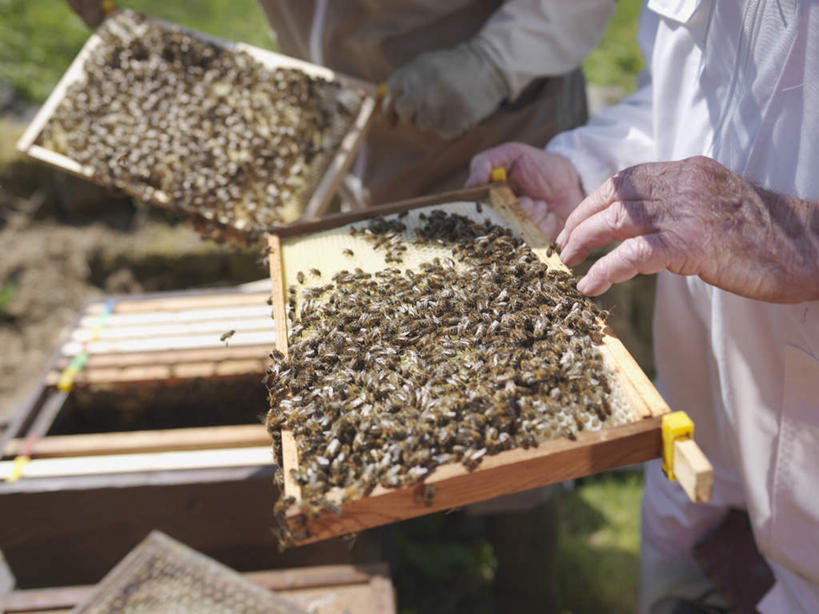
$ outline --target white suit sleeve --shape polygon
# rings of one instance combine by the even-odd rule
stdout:
[[[547,146],[547,151],[562,155],[572,161],[578,171],[585,191],[590,194],[607,179],[622,169],[641,163],[656,161],[657,157],[654,134],[652,77],[650,70],[658,24],[657,16],[650,11],[642,10],[637,40],[648,67],[638,74],[638,90],[616,105],[603,109],[591,118],[585,126],[556,135]]]
[[[510,92],[510,100],[514,100],[529,83],[536,78],[564,74],[578,67],[600,40],[615,6],[613,0],[508,0],[493,13],[484,25],[478,38],[487,54],[503,75]]]
[[[587,124],[579,128],[558,134],[547,145],[546,150],[563,156],[571,160],[577,170],[587,194],[592,192],[608,178],[620,170],[636,164],[656,160],[652,126],[652,90],[650,81],[618,104],[604,109],[592,117]]]

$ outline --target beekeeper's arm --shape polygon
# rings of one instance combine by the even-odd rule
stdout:
[[[549,239],[554,239],[563,227],[567,218],[584,197],[621,169],[643,162],[656,159],[653,135],[652,88],[650,71],[646,69],[638,75],[638,90],[616,105],[604,109],[591,118],[585,126],[559,134],[543,150],[518,143],[507,143],[480,153],[472,159],[467,187],[489,183],[491,169],[499,167],[505,169],[510,187],[515,193],[524,209]],[[644,58],[651,58],[656,27],[656,19],[643,13],[638,39]]]
[[[476,36],[454,47],[422,54],[397,70],[388,80],[387,110],[395,113],[399,121],[433,131],[445,137],[455,137],[465,132],[495,111],[505,101],[514,101],[530,82],[540,77],[561,75],[577,68],[599,41],[615,6],[611,0],[576,0],[571,2],[532,0],[508,0],[493,13]]]

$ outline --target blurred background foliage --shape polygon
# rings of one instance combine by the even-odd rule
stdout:
[[[0,0],[0,79],[12,84],[18,91],[32,101],[38,102],[45,99],[91,32],[62,0]],[[262,47],[276,48],[263,16],[254,0],[189,0],[185,2],[169,2],[165,0],[120,0],[119,5],[159,18],[230,40],[239,40]],[[636,0],[618,0],[616,11],[599,46],[583,64],[590,83],[619,87],[628,92],[633,90],[636,73],[643,65],[635,40],[640,2]]]

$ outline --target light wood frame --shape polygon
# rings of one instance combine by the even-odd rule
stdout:
[[[378,102],[378,90],[374,84],[336,72],[324,67],[244,43],[225,40],[160,20],[154,20],[165,27],[179,30],[230,51],[245,52],[268,68],[293,68],[311,76],[338,83],[347,88],[361,90],[365,95],[351,124],[305,205],[301,220],[308,220],[320,217],[327,208],[363,142],[375,113]],[[70,85],[81,79],[84,73],[84,64],[95,48],[103,41],[96,32],[90,37],[17,143],[17,149],[25,155],[58,169],[109,188],[115,187],[95,176],[91,168],[82,165],[68,157],[36,144],[37,139],[65,96]],[[154,190],[148,201],[156,205],[172,209],[174,213],[193,222],[206,224],[221,236],[244,242],[259,238],[272,229],[247,229],[224,223],[195,212],[186,211],[172,206],[166,193]],[[139,198],[145,196],[127,187],[120,187],[123,192]],[[116,13],[111,19],[117,19]]]
[[[284,494],[296,499],[286,515],[293,529],[307,528],[310,536],[296,543],[301,545],[441,510],[449,509],[511,493],[583,476],[659,457],[661,453],[661,416],[671,411],[650,381],[611,329],[607,328],[600,349],[614,378],[618,381],[633,413],[634,422],[593,432],[580,432],[574,442],[565,438],[544,442],[535,448],[515,449],[484,457],[477,469],[469,471],[459,462],[437,467],[422,483],[409,487],[396,489],[377,486],[370,495],[343,503],[340,516],[325,512],[317,518],[309,517],[300,510],[301,490],[290,471],[298,467],[298,451],[291,431],[282,431],[282,468],[284,472]],[[552,267],[565,268],[556,255],[547,256],[548,241],[530,221],[509,189],[503,185],[494,185],[409,200],[360,212],[331,216],[317,222],[296,224],[269,236],[270,262],[274,316],[277,322],[286,322],[281,239],[330,229],[380,214],[389,214],[448,202],[480,200],[496,208],[509,222],[514,232],[523,238],[542,261]],[[284,326],[276,326],[277,349],[287,355],[287,332]],[[423,495],[428,484],[435,487],[431,503]],[[341,503],[341,489],[333,489],[328,496]]]

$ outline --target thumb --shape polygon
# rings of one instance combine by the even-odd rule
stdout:
[[[506,143],[485,151],[473,157],[470,163],[470,173],[465,185],[467,188],[489,183],[491,176],[491,172],[493,168],[503,168],[509,171],[521,155],[521,144],[517,143]]]

